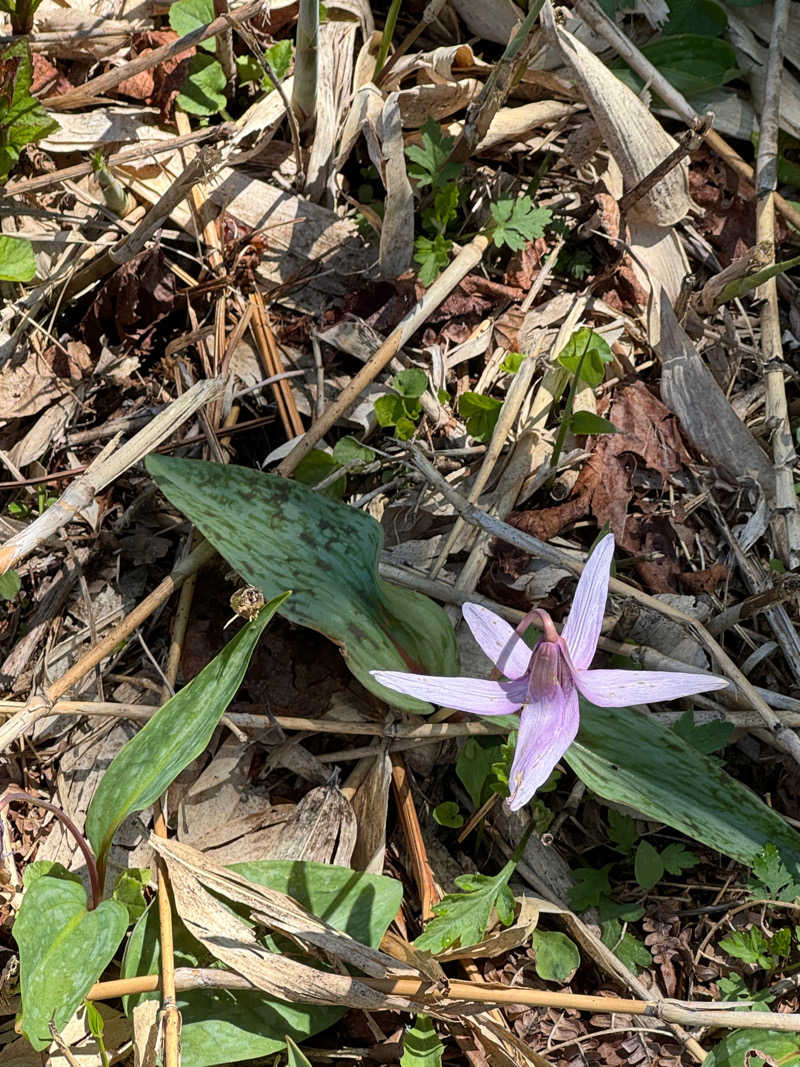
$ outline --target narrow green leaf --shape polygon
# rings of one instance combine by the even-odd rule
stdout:
[[[5,281],[25,283],[31,281],[36,273],[36,263],[32,245],[29,239],[0,235],[0,280]]]
[[[103,865],[114,834],[127,815],[151,805],[187,765],[204,750],[227,707],[240,686],[256,643],[274,614],[290,594],[284,593],[267,603],[256,618],[249,622],[203,670],[163,706],[114,758],[95,792],[87,811],[85,827],[99,864]]]
[[[382,581],[378,575],[378,559],[383,543],[383,530],[374,519],[290,480],[239,467],[151,455],[147,462],[148,469],[168,499],[192,520],[235,570],[268,597],[289,586],[294,592],[280,612],[292,622],[319,631],[341,646],[347,666],[365,687],[391,705],[418,713],[429,713],[430,705],[379,686],[368,672],[376,668],[445,675],[458,675],[459,663],[452,625],[443,610],[429,598]]]
[[[574,435],[613,434],[619,432],[617,427],[609,420],[588,411],[578,411],[573,413],[570,427]]]
[[[566,982],[577,969],[580,964],[580,956],[577,946],[567,935],[556,931],[543,931],[536,929],[532,935],[532,944],[535,954],[535,967],[538,976],[545,981]]]
[[[74,880],[42,875],[26,888],[13,929],[13,935],[19,947],[22,1012],[20,1028],[35,1049],[42,1050],[51,1045],[50,1018],[60,1032],[78,1008],[90,988],[99,978],[113,957],[125,933],[128,923],[128,913],[122,905],[112,900],[103,901],[94,911],[88,911],[85,888]]]
[[[751,791],[722,770],[718,761],[700,754],[672,730],[665,729],[650,718],[626,708],[597,708],[581,698],[581,727],[577,738],[564,758],[589,788],[606,800],[628,806],[750,866],[767,843],[774,844],[787,867],[796,877],[800,870],[800,835]]]
[[[287,1067],[312,1067],[311,1063],[294,1041],[289,1035],[286,1035],[287,1057]]]
[[[634,861],[634,871],[637,882],[644,890],[649,890],[663,877],[664,871],[663,861],[657,851],[650,842],[642,840],[637,848]]]
[[[428,1015],[419,1014],[415,1017],[413,1025],[407,1028],[403,1036],[403,1052],[400,1062],[402,1067],[441,1067],[444,1047],[438,1037],[433,1022]]]

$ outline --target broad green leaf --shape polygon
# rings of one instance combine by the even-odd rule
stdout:
[[[177,995],[182,1016],[182,1067],[207,1067],[270,1055],[284,1048],[286,1035],[299,1042],[335,1023],[344,1013],[344,1009],[287,1004],[252,990],[197,990]],[[402,885],[391,878],[305,861],[259,861],[232,865],[232,869],[255,882],[288,894],[315,914],[362,943],[377,947],[402,903]],[[122,966],[123,977],[157,973],[159,964],[159,929],[157,907],[151,905],[132,933]],[[177,966],[215,966],[206,949],[190,935],[178,917],[174,917]],[[129,1017],[140,997],[126,997],[122,1002]],[[146,999],[157,999],[158,993],[147,994]]]
[[[478,943],[484,938],[493,910],[497,912],[498,919],[506,926],[513,921],[515,902],[508,883],[516,865],[513,861],[509,861],[496,876],[492,877],[477,873],[458,876],[454,882],[461,892],[446,894],[440,902],[432,907],[435,916],[428,924],[425,930],[414,942],[415,948],[433,953],[441,952],[454,945],[465,948]]]
[[[759,1050],[785,1067],[796,1067],[800,1059],[800,1035],[759,1029],[733,1031],[712,1049],[703,1062],[704,1067],[765,1067],[765,1061],[760,1055],[747,1055],[754,1050]]]
[[[413,1025],[406,1029],[403,1036],[403,1053],[400,1061],[401,1067],[441,1067],[444,1047],[438,1037],[432,1020],[426,1015],[420,1014],[415,1017]]]
[[[52,1017],[59,1032],[78,1008],[90,988],[99,978],[113,957],[127,929],[128,913],[122,905],[112,900],[103,901],[96,909],[89,911],[84,886],[72,880],[43,875],[27,886],[13,929],[13,935],[19,947],[22,1012],[20,1028],[35,1049],[43,1050],[52,1043],[49,1023]]]
[[[572,416],[570,427],[573,434],[578,435],[603,434],[613,434],[618,432],[618,428],[609,420],[588,411],[576,411]]]
[[[306,485],[314,487],[340,468],[341,464],[334,456],[319,449],[312,449],[297,466],[295,473],[296,480]],[[342,500],[346,487],[346,474],[332,482],[321,491],[333,499]]]
[[[671,726],[672,730],[703,755],[709,755],[725,747],[729,741],[734,728],[732,723],[720,720],[699,724],[695,724],[692,711],[687,711]]]
[[[725,773],[716,760],[703,756],[679,736],[644,715],[625,708],[597,708],[581,698],[581,729],[564,758],[588,787],[604,799],[630,807],[750,866],[766,843],[773,843],[790,872],[800,872],[800,835],[746,787]]]
[[[669,0],[669,18],[661,28],[661,36],[672,36],[687,33],[707,37],[717,37],[725,30],[728,21],[725,11],[713,0]]]
[[[5,281],[25,283],[31,281],[36,273],[36,263],[32,245],[29,239],[0,235],[0,280]]]
[[[40,140],[59,127],[31,93],[33,70],[27,38],[14,43],[0,53],[0,181],[4,180],[18,160],[21,149]]]
[[[572,334],[558,357],[558,362],[574,375],[580,371],[580,378],[592,388],[596,388],[602,383],[605,372],[605,365],[611,361],[612,355],[609,345],[601,335],[586,327],[581,327]]]
[[[169,8],[169,20],[171,28],[181,37],[213,22],[215,18],[214,4],[213,0],[176,0]],[[216,38],[212,37],[200,43],[198,47],[210,52],[216,52]]]
[[[378,398],[374,401],[374,408],[378,424],[382,427],[388,427],[396,425],[399,421],[405,417],[405,406],[401,397],[394,394],[388,394]]]
[[[333,457],[342,465],[354,461],[365,465],[373,462],[376,458],[376,454],[372,449],[361,444],[354,438],[350,436],[343,436],[335,445],[333,449]]]
[[[392,387],[403,397],[409,399],[417,399],[423,395],[429,384],[427,375],[421,368],[408,368],[397,373],[392,380]]]
[[[650,842],[642,840],[637,848],[634,860],[634,871],[637,882],[644,890],[650,890],[664,875],[664,864],[659,854]]]
[[[214,116],[225,108],[227,101],[224,91],[227,86],[227,79],[221,64],[212,56],[198,52],[191,58],[186,81],[176,100],[176,105],[188,113],[204,117]]]
[[[535,952],[535,968],[538,976],[545,981],[566,982],[580,964],[580,956],[577,946],[567,935],[556,931],[544,931],[536,929],[532,935],[532,946]]]
[[[190,518],[236,571],[268,597],[289,586],[293,594],[280,611],[289,620],[322,633],[341,646],[347,666],[366,688],[391,705],[418,713],[430,712],[430,705],[379,686],[368,672],[373,669],[389,669],[443,675],[458,675],[459,663],[452,624],[439,606],[426,597],[381,581],[376,570],[384,534],[376,520],[290,480],[239,467],[151,455],[147,462],[148,469],[167,498]]]
[[[13,600],[19,593],[21,586],[21,579],[19,574],[16,570],[10,569],[0,576],[0,599],[9,600]]]
[[[677,90],[687,96],[694,96],[718,88],[739,75],[734,49],[727,41],[691,34],[681,34],[662,38],[641,47],[642,53]],[[614,73],[635,91],[640,92],[642,81],[628,69],[617,69],[615,64]]]
[[[127,816],[152,804],[187,765],[204,750],[227,707],[240,686],[256,643],[274,614],[290,594],[285,593],[270,600],[255,619],[248,623],[202,671],[156,712],[148,722],[120,751],[109,766],[93,796],[87,812],[85,828],[101,868],[115,832]]]
[[[460,415],[465,418],[467,431],[474,439],[480,442],[488,442],[494,431],[502,404],[501,400],[482,394],[467,391],[458,396],[458,410]]]

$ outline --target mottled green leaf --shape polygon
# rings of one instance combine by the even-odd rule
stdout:
[[[13,929],[13,935],[19,947],[22,1008],[21,1029],[34,1048],[40,1050],[47,1048],[52,1040],[49,1024],[52,1017],[59,1032],[78,1008],[90,988],[98,979],[113,957],[125,933],[128,923],[128,912],[122,905],[112,900],[103,901],[94,911],[87,910],[86,891],[81,883],[45,874],[35,879],[26,889]]]
[[[210,1067],[266,1056],[284,1048],[287,1034],[298,1043],[334,1024],[344,1013],[344,1009],[287,1003],[271,999],[258,990],[195,990],[177,994],[182,1017],[182,1067]],[[402,903],[402,885],[390,878],[312,862],[278,860],[236,864],[231,868],[250,880],[287,894],[319,917],[364,944],[377,947]],[[158,911],[152,904],[132,933],[123,962],[122,977],[157,973],[160,961]],[[205,947],[192,937],[178,917],[174,916],[176,966],[218,966]],[[124,1010],[130,1016],[141,999],[158,999],[157,993],[123,999]],[[264,944],[274,950],[274,942],[265,938]],[[311,965],[320,967],[319,958]]]
[[[608,801],[626,805],[750,866],[766,843],[773,842],[790,872],[800,871],[800,835],[745,786],[726,774],[717,761],[701,754],[674,732],[644,715],[627,708],[597,708],[581,698],[581,729],[564,758],[589,788]]]
[[[233,568],[268,598],[289,586],[293,594],[279,611],[289,620],[323,633],[340,646],[349,669],[366,688],[393,706],[419,713],[429,713],[431,705],[386,689],[375,682],[369,670],[388,669],[456,676],[460,667],[452,625],[443,610],[426,596],[391,585],[379,578],[377,567],[384,531],[374,519],[290,480],[240,467],[150,455],[147,467],[166,497],[193,521]]]
[[[101,868],[115,832],[127,815],[151,805],[187,765],[204,750],[221,718],[241,683],[257,641],[277,609],[289,594],[284,593],[270,600],[255,619],[247,623],[219,654],[193,679],[160,708],[141,730],[123,747],[108,767],[89,805],[84,826]]]

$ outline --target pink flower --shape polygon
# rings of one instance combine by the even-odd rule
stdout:
[[[463,604],[463,615],[479,645],[508,681],[428,676],[391,671],[370,671],[383,686],[433,703],[475,714],[500,715],[521,711],[516,750],[510,773],[510,808],[515,811],[525,805],[545,781],[576,736],[579,725],[579,692],[595,705],[608,707],[667,700],[727,687],[727,680],[709,675],[629,670],[589,670],[600,637],[615,541],[610,533],[596,546],[578,582],[572,607],[559,637],[549,613],[536,608],[527,614],[515,631],[504,619],[482,606],[471,603]],[[520,637],[535,617],[544,632],[533,651]]]

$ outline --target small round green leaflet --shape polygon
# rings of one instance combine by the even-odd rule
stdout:
[[[571,939],[561,932],[534,930],[532,936],[532,946],[535,952],[535,966],[538,976],[545,981],[566,982],[580,965],[580,955],[577,947]]]
[[[340,646],[348,667],[365,688],[393,706],[415,713],[429,713],[432,705],[382,687],[368,672],[375,669],[401,670],[450,676],[459,674],[459,661],[452,624],[443,610],[428,597],[384,582],[378,575],[378,562],[383,543],[383,530],[374,519],[291,480],[240,467],[151,455],[146,466],[164,495],[187,516],[246,581],[270,597],[289,587],[293,593],[279,612],[289,620],[322,633]]]
[[[113,957],[127,929],[128,913],[124,906],[113,900],[103,901],[94,911],[88,911],[86,893],[82,885],[69,876],[65,878],[43,875],[27,885],[13,929],[13,935],[19,947],[22,1009],[21,1029],[35,1050],[48,1048],[52,1040],[49,1024],[52,1017],[59,1032],[78,1008],[90,988],[99,978]]]
[[[167,702],[121,750],[110,764],[89,805],[85,823],[86,833],[94,849],[102,879],[106,857],[115,832],[127,816],[152,804],[187,765],[202,752],[242,681],[256,643],[276,611],[290,594],[284,593],[270,600],[261,610],[196,677]]]

